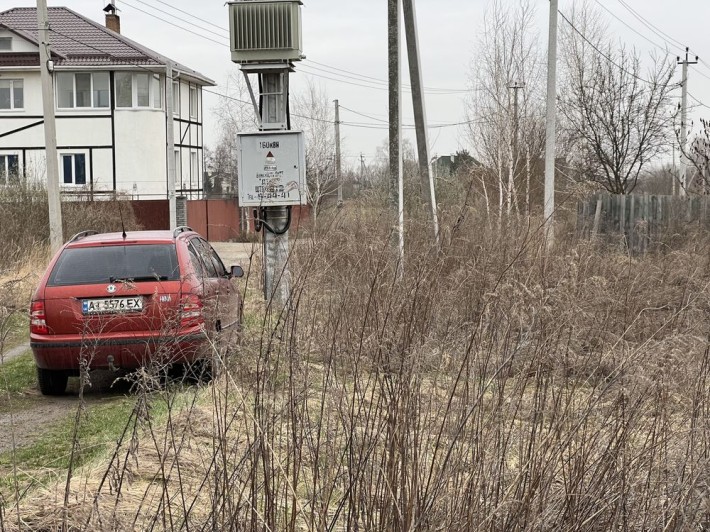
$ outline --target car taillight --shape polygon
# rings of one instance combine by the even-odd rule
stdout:
[[[44,301],[34,301],[31,303],[30,316],[30,332],[36,334],[48,334],[49,332],[46,322],[46,314]]]
[[[203,303],[197,295],[193,294],[182,297],[181,308],[180,323],[181,327],[189,327],[204,324],[203,307]]]

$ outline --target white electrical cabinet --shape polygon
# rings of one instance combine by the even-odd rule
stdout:
[[[273,131],[265,132],[241,133],[237,135],[238,147],[238,162],[239,202],[240,206],[272,206],[303,205],[307,204],[304,137],[301,131]]]

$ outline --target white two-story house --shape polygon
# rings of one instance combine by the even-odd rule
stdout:
[[[94,197],[121,195],[139,199],[165,199],[168,192],[168,157],[174,157],[177,194],[190,198],[202,198],[204,165],[202,87],[215,85],[210,79],[121,35],[119,17],[110,11],[105,17],[108,28],[64,7],[49,7],[49,16],[60,185],[65,196],[90,193]],[[0,13],[0,187],[15,179],[46,180],[46,169],[43,107],[39,63],[37,12],[35,8],[14,8]],[[171,91],[174,103],[172,117],[166,111],[167,91]],[[168,135],[172,135],[174,150],[169,154]]]

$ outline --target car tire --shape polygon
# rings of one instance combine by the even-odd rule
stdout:
[[[212,382],[214,375],[213,365],[211,359],[202,358],[185,365],[185,380],[190,383],[195,384]]]
[[[56,370],[50,370],[37,367],[37,373],[39,388],[42,394],[54,396],[64,394],[66,390],[68,379],[68,374],[66,371]]]

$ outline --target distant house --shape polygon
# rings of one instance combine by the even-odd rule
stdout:
[[[469,155],[467,151],[464,150],[451,155],[435,156],[431,159],[432,172],[435,178],[448,178],[455,174],[458,169],[466,165],[477,167],[481,166],[481,163]]]
[[[90,191],[94,196],[121,194],[138,199],[165,199],[168,188],[168,156],[175,160],[177,194],[191,198],[202,198],[204,166],[202,88],[215,85],[209,78],[121,35],[119,16],[109,11],[105,27],[65,7],[49,7],[51,53],[52,54],[60,186],[65,195]],[[0,13],[0,186],[16,179],[46,179],[46,167],[36,8],[14,8]],[[172,91],[174,106],[173,116],[166,116],[166,91]],[[167,153],[168,135],[173,135],[175,153]],[[166,79],[168,67],[172,67],[172,79]]]

